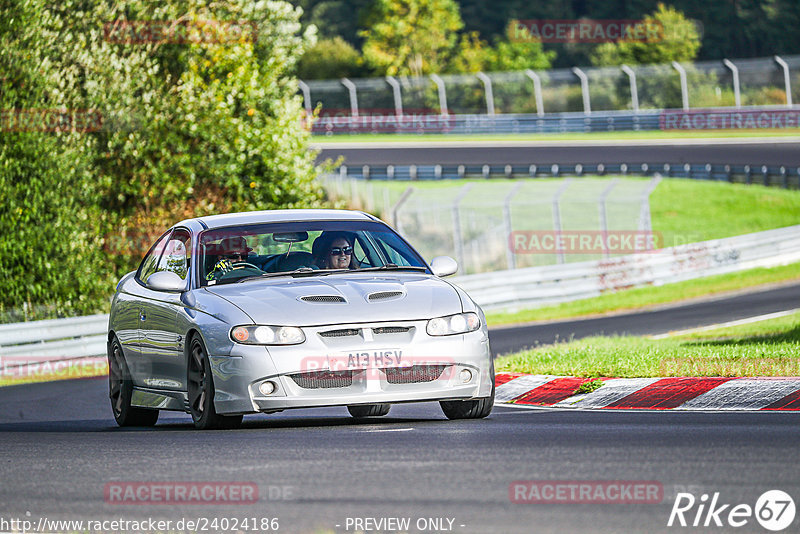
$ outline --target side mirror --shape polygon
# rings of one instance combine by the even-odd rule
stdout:
[[[443,277],[451,275],[457,272],[458,268],[457,262],[452,258],[448,256],[437,256],[430,261],[430,266],[434,274],[439,277]]]
[[[175,292],[184,292],[186,285],[186,281],[182,279],[176,274],[170,271],[160,271],[149,276],[146,282],[147,288],[158,291]]]

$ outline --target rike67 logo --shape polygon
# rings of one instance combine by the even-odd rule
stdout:
[[[719,492],[714,492],[710,499],[708,494],[702,494],[698,500],[692,493],[677,493],[668,521],[667,526],[718,527],[728,526],[736,528],[751,525],[753,517],[764,528],[771,531],[781,531],[791,525],[795,517],[795,504],[791,496],[780,490],[768,490],[757,499],[754,507],[743,503],[734,505],[720,502]]]

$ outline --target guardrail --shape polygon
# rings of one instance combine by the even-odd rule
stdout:
[[[652,285],[658,285],[759,267],[770,267],[800,261],[800,225],[774,230],[662,249],[647,253],[604,260],[500,271],[456,277],[450,279],[464,289],[486,310],[509,309],[547,304],[592,297],[610,291]],[[39,362],[56,361],[88,357],[105,356],[108,315],[100,315],[0,325],[0,368],[11,363],[34,357]]]
[[[515,309],[593,297],[611,291],[646,286],[659,285],[719,274],[723,274],[758,267],[771,267],[800,261],[800,225],[774,230],[656,250],[652,252],[602,260],[500,271],[455,277],[451,280],[464,289],[486,310]]]
[[[544,134],[631,131],[695,131],[779,129],[800,127],[800,107],[766,106],[749,106],[738,108],[717,107],[713,108],[698,108],[689,110],[657,109],[638,111],[597,111],[589,115],[579,112],[550,113],[544,116],[528,113],[493,115],[471,114],[440,115],[436,114],[395,116],[381,114],[352,116],[320,117],[312,124],[312,131],[315,135],[382,134],[396,133],[407,134]]]
[[[696,164],[669,162],[657,162],[630,164],[624,162],[611,164],[549,164],[545,163],[526,165],[368,165],[350,167],[342,164],[334,175],[341,179],[372,180],[417,181],[473,178],[482,179],[547,178],[615,175],[620,176],[657,176],[717,181],[724,181],[732,183],[756,184],[796,189],[800,188],[800,167],[760,165]]]
[[[18,323],[0,325],[0,365],[4,364],[1,358],[8,357],[15,360],[26,358],[35,358],[42,361],[48,361],[106,355],[106,341],[108,322],[108,314],[98,314],[89,316]]]

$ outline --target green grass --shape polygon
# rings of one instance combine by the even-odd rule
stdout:
[[[660,233],[665,247],[738,235],[800,224],[800,191],[761,186],[672,178],[661,181],[650,197],[651,222],[654,231]],[[385,188],[396,195],[411,187],[423,192],[435,193],[442,190],[460,188],[469,183],[485,183],[486,180],[464,179],[460,180],[419,181],[374,181],[369,183],[376,191]],[[541,183],[559,179],[491,179],[500,186],[523,181]],[[644,180],[647,178],[624,178],[628,180]]]
[[[661,246],[667,247],[745,234],[800,224],[800,191],[778,189],[759,186],[680,179],[664,179],[650,196],[651,221],[654,231],[659,234]],[[757,269],[660,286],[639,288],[607,294],[594,298],[509,313],[490,313],[486,318],[491,326],[515,323],[599,314],[667,303],[764,284],[800,279],[800,264],[769,269]],[[394,198],[410,186],[433,195],[438,191],[462,187],[469,182],[486,183],[480,180],[444,180],[440,181],[398,182],[371,182],[373,188],[387,187]],[[498,185],[510,183],[514,180],[497,179]],[[537,179],[538,183],[554,179]]]
[[[689,139],[722,138],[779,137],[800,136],[800,129],[761,129],[753,130],[659,131],[633,131],[549,134],[457,134],[453,135],[443,134],[390,134],[318,135],[312,136],[312,143],[321,144],[336,142],[392,142],[459,141],[465,142],[474,141],[570,141],[581,140],[594,141],[640,139]]]
[[[759,268],[658,286],[650,286],[619,291],[592,298],[573,301],[513,312],[487,312],[487,324],[490,326],[569,318],[591,315],[612,313],[677,302],[689,299],[733,291],[765,284],[800,280],[800,263],[794,263],[789,265],[771,268]]]
[[[495,363],[497,372],[515,372],[586,377],[734,376],[800,376],[800,313],[785,317],[746,325],[658,340],[638,337],[596,337],[541,347],[499,358]]]
[[[682,179],[664,179],[650,197],[652,228],[663,235],[664,246],[671,246],[738,235],[787,226],[800,224],[800,192],[775,188]]]

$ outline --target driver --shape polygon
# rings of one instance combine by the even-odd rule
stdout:
[[[215,246],[216,254],[220,258],[206,277],[207,280],[218,280],[224,275],[238,268],[237,264],[246,263],[247,256],[253,249],[249,247],[245,238],[240,236],[236,236],[223,239]]]

